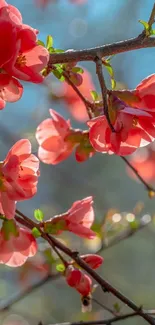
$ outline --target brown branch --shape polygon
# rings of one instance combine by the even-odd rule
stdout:
[[[103,320],[89,321],[70,322],[58,323],[52,325],[111,325],[112,323],[120,321],[126,319],[133,317],[138,316],[138,314],[134,312],[135,313],[130,313],[122,315],[117,316],[106,320],[106,319]],[[149,313],[149,311],[146,312]],[[151,312],[150,314],[152,314]]]
[[[101,57],[100,58],[117,54],[134,50],[138,50],[138,49],[155,47],[155,38],[146,37],[146,34],[144,30],[140,35],[136,37],[131,39],[100,46],[87,49],[72,51],[70,51],[62,53],[54,53],[50,55],[49,64],[48,63],[49,68],[54,64],[60,63],[64,63],[77,61],[95,61],[97,56]],[[153,6],[148,22],[149,26],[151,27],[154,22],[155,16],[155,4],[154,2]]]
[[[155,188],[152,187],[154,186],[149,185],[140,175],[138,172],[127,159],[128,158],[123,157],[125,156],[120,156],[121,158],[129,167],[134,173],[137,177],[142,183],[149,192],[152,192],[152,194],[154,193],[155,195]]]
[[[71,51],[69,52],[59,53],[55,53],[50,55],[49,64],[48,62],[49,67],[53,65],[54,64],[60,63],[64,63],[77,61],[95,61],[97,54],[101,57],[104,57],[113,55],[130,51],[135,50],[146,48],[150,48],[155,47],[155,38],[151,37],[144,40],[143,39],[143,38],[139,36],[131,39],[113,43],[105,45],[87,49]]]
[[[148,22],[149,26],[152,27],[152,25],[155,21],[155,3],[154,3],[150,16]]]
[[[35,283],[30,286],[29,286],[22,291],[19,292],[11,296],[7,301],[3,301],[3,299],[0,303],[0,312],[3,312],[7,310],[12,307],[15,303],[19,302],[20,300],[24,298],[35,290],[39,288],[41,286],[50,281],[58,278],[59,276],[60,278],[60,274],[59,273],[54,275],[50,274],[46,275],[45,277],[36,283]]]
[[[135,234],[139,231],[141,230],[151,222],[151,221],[144,220],[142,217],[139,221],[139,223],[136,229],[134,229],[130,227],[120,232],[120,233],[108,240],[107,241],[105,237],[105,239],[102,243],[102,244],[101,248],[95,253],[100,253],[103,249],[103,251],[111,247],[128,238],[129,238]]]
[[[21,217],[17,215],[15,217],[16,221],[23,225],[27,226],[30,230],[31,229],[35,227],[40,231],[42,238],[44,238],[50,245],[51,246],[55,245],[55,246],[67,255],[72,259],[83,269],[100,285],[103,290],[111,293],[120,300],[144,319],[150,324],[155,324],[154,320],[151,316],[147,314],[140,308],[129,299],[104,279],[92,269],[90,268],[88,264],[84,262],[82,258],[79,257],[79,253],[71,250],[58,240],[52,236],[43,232],[38,224],[33,221],[29,219],[25,216],[26,218]]]
[[[66,74],[65,70],[63,74],[69,85],[72,87],[79,97],[83,102],[86,108],[88,115],[89,119],[93,118],[94,117],[93,114],[92,110],[94,105],[90,101],[86,99],[76,86],[70,79],[67,73]]]
[[[97,57],[95,61],[96,63],[96,74],[97,74],[100,85],[102,96],[104,112],[105,115],[108,123],[113,133],[114,131],[115,133],[115,130],[111,122],[109,114],[107,98],[107,89],[104,78],[102,68],[102,61],[100,57]]]

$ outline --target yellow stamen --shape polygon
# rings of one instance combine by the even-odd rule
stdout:
[[[26,57],[23,55],[21,54],[17,57],[16,64],[22,66],[20,67],[24,67],[26,64]]]
[[[132,123],[133,126],[137,126],[138,122],[138,118],[136,117],[134,117]]]

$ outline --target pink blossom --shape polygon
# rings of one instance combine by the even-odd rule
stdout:
[[[36,138],[39,144],[39,148],[38,155],[41,161],[48,164],[56,164],[70,156],[72,152],[74,146],[72,142],[66,140],[66,137],[71,134],[70,122],[65,120],[62,116],[55,111],[51,109],[49,111],[52,118],[53,119],[47,119],[42,122],[38,127],[36,133]]]
[[[10,235],[6,240],[4,232],[1,229],[0,236],[0,248],[1,246],[0,255],[0,263],[3,264],[13,267],[17,267],[23,265],[29,256],[30,257],[31,257],[35,255],[37,251],[37,244],[35,239],[32,235],[27,229],[21,228],[16,226],[17,228],[17,235],[11,234]]]
[[[12,77],[5,73],[1,73],[0,76],[0,110],[2,110],[5,106],[7,101],[8,102],[14,102],[18,101],[21,97],[23,92],[23,87],[19,82],[18,80]]]
[[[65,213],[61,215],[56,216],[49,220],[44,223],[44,227],[45,231],[49,229],[52,233],[56,235],[60,234],[64,231],[69,231],[81,237],[91,239],[95,237],[96,236],[95,232],[90,229],[94,221],[94,211],[92,206],[93,202],[93,201],[92,197],[87,197],[82,200],[77,201],[73,203],[72,207]]]
[[[116,132],[112,132],[105,115],[96,118],[88,122],[89,127],[90,125],[89,138],[91,144],[95,150],[103,153],[105,152],[114,153],[120,155],[127,155],[133,153],[138,147],[147,145],[154,140],[155,136],[155,121],[150,113],[144,110],[130,107],[123,102],[122,102],[117,98],[113,96],[112,101],[109,106],[109,115],[112,123]]]
[[[15,206],[15,201],[18,201],[28,199],[32,197],[36,194],[37,189],[37,185],[39,173],[39,161],[37,157],[31,153],[31,145],[28,139],[22,139],[17,141],[15,145],[11,148],[4,161],[0,165],[0,190],[1,194],[0,199],[0,207],[1,213],[5,215],[9,219],[14,218]]]

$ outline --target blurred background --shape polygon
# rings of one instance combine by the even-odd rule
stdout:
[[[95,252],[101,248],[100,254],[104,257],[104,263],[98,272],[138,305],[142,305],[147,309],[155,309],[155,234],[154,213],[155,205],[154,200],[150,200],[143,185],[132,179],[127,174],[126,167],[119,157],[98,154],[88,161],[80,164],[76,162],[74,156],[55,166],[40,164],[41,173],[37,195],[29,201],[18,204],[18,208],[28,216],[33,218],[33,211],[38,208],[42,209],[46,217],[61,213],[68,209],[74,201],[90,195],[94,196],[96,220],[95,228],[98,233],[96,241],[86,241],[66,234],[61,239],[72,248],[79,249],[82,253]],[[39,39],[46,42],[46,35],[51,34],[54,40],[54,47],[65,50],[70,49],[81,49],[122,40],[136,36],[142,31],[142,25],[137,21],[141,19],[147,21],[153,5],[154,0],[107,0],[87,0],[83,5],[74,4],[67,0],[55,0],[43,8],[38,6],[37,1],[33,0],[10,0],[10,4],[15,5],[22,13],[24,22],[40,30]],[[102,319],[112,315],[94,301],[92,313],[82,314],[79,296],[73,289],[68,287],[61,276],[56,276],[55,262],[52,262],[52,251],[40,240],[40,251],[34,261],[31,259],[23,268],[13,269],[0,265],[0,307],[22,291],[28,286],[36,283],[46,276],[46,262],[51,263],[50,268],[53,278],[39,288],[33,291],[8,309],[0,313],[0,324],[7,325],[24,324],[37,325],[41,320],[43,325],[67,321],[92,320]],[[48,77],[48,83],[37,85],[24,83],[24,93],[21,100],[13,104],[7,104],[5,109],[0,112],[0,122],[1,136],[0,143],[2,160],[12,145],[20,138],[29,138],[33,146],[33,152],[37,152],[38,147],[34,136],[36,128],[42,120],[49,117],[49,107],[59,111],[65,118],[70,118],[74,127],[85,128],[85,124],[77,121],[70,113],[64,100],[56,100],[50,92],[62,88],[62,84],[52,77]],[[154,73],[154,66],[155,48],[116,55],[112,60],[116,80],[119,87],[133,88],[144,78],[150,74]],[[147,227],[143,228],[131,237],[107,249],[105,244],[101,250],[102,240],[108,244],[108,240],[118,235],[119,232],[138,228],[138,221],[142,218],[149,223]],[[126,312],[127,308],[123,306],[113,297],[97,288],[94,294],[96,300],[112,309],[121,307],[121,312]],[[94,64],[82,62],[81,66],[91,73],[95,90],[100,91],[98,82],[96,77]],[[131,324],[144,324],[143,319],[135,318],[118,323]],[[139,154],[143,162],[146,155],[146,150]],[[155,169],[153,155],[151,169]],[[149,181],[154,182],[155,177],[150,176]],[[106,75],[108,85],[110,86],[108,75]],[[145,178],[145,169],[143,174]]]

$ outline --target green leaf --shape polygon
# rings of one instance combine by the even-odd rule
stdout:
[[[32,229],[32,233],[35,238],[37,238],[41,236],[41,234],[39,230],[37,230],[39,229],[35,227]]]
[[[64,81],[65,79],[65,77],[61,74],[63,73],[59,71],[61,70],[56,69],[58,70],[54,70],[53,73],[55,77],[61,81]]]
[[[78,67],[73,67],[72,70],[72,72],[79,73],[81,74],[85,72],[84,71],[82,68]]]
[[[151,29],[150,31],[150,35],[155,35],[155,29]]]
[[[45,47],[45,45],[43,41],[39,40],[38,39],[37,44],[42,46]]]
[[[91,96],[94,101],[97,101],[98,99],[98,93],[96,91],[92,90],[93,91],[90,91]]]
[[[37,221],[42,222],[44,218],[44,216],[43,212],[39,209],[35,209],[34,212],[34,217]]]
[[[15,219],[7,220],[7,219],[3,221],[2,225],[2,229],[1,229],[3,233],[5,240],[9,240],[10,238],[10,236],[18,237],[19,235],[18,227],[17,226],[15,221],[13,220]]]
[[[53,47],[49,47],[51,48],[48,48],[49,53],[51,54],[55,52],[54,48]]]
[[[129,222],[129,226],[130,226],[132,230],[137,230],[139,227],[139,221],[135,219],[134,221]]]
[[[110,63],[108,61],[104,61],[104,64],[110,76],[113,77],[114,76],[114,72],[112,67]]]
[[[114,90],[116,86],[116,82],[115,79],[111,79],[111,86],[113,90]]]
[[[55,53],[64,53],[65,51],[61,49],[54,49]]]
[[[65,229],[66,224],[64,220],[59,220],[61,221],[56,222],[58,223],[52,224],[52,220],[51,222],[49,221],[45,222],[44,225],[44,230],[46,233],[53,234],[58,234],[59,232],[60,231]]]
[[[141,20],[138,21],[143,25],[143,26],[146,31],[149,31],[150,26],[149,26],[148,22]]]
[[[120,305],[117,303],[116,302],[113,306],[115,310],[115,311],[119,313],[121,309]]]
[[[59,272],[64,272],[65,271],[65,267],[64,264],[57,264],[56,266],[56,270]]]
[[[46,248],[48,249],[45,249],[43,253],[45,257],[46,258],[48,263],[51,264],[51,265],[56,263],[56,260],[53,256],[51,250],[51,248]]]
[[[49,50],[53,45],[53,39],[51,35],[48,35],[46,41],[46,48]]]

